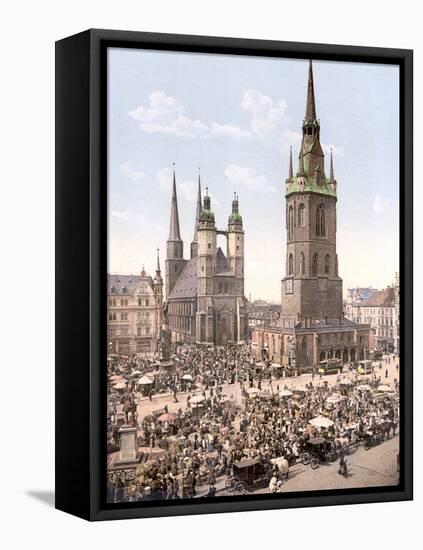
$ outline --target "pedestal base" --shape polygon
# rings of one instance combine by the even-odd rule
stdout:
[[[122,463],[128,462],[133,462],[137,461],[137,427],[135,426],[124,425],[119,429],[120,439],[120,443],[119,462]]]

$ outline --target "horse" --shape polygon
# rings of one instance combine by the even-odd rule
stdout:
[[[270,461],[273,465],[277,467],[278,471],[281,476],[285,476],[286,479],[288,479],[289,469],[289,464],[287,459],[283,457],[280,457],[272,459]]]

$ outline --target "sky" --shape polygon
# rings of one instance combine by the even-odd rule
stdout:
[[[200,169],[203,190],[208,187],[217,227],[226,228],[233,194],[237,191],[245,233],[245,296],[280,302],[280,280],[284,276],[286,246],[284,185],[288,173],[289,147],[293,147],[295,173],[301,138],[301,126],[305,112],[308,60],[284,59],[110,48],[108,52],[108,168],[109,226],[108,273],[139,273],[143,267],[154,275],[158,247],[163,271],[169,226],[172,169],[175,162],[181,233],[187,259],[194,229],[197,178]],[[344,291],[357,286],[383,288],[392,283],[399,264],[399,72],[397,66],[325,61],[313,61],[313,68],[317,115],[320,120],[322,145],[326,156],[325,171],[329,173],[329,149],[333,148],[335,177],[337,181],[337,250]],[[217,243],[224,248],[224,236]]]

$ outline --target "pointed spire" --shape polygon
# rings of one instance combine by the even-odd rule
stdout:
[[[330,151],[330,181],[334,181],[334,177],[333,162],[333,150],[331,146]]]
[[[197,257],[198,251],[198,230],[199,222],[202,208],[201,187],[200,169],[199,167],[198,180],[198,190],[197,195],[196,214],[193,239],[191,243],[191,258]]]
[[[175,168],[173,171],[173,184],[172,195],[171,210],[170,223],[169,236],[168,241],[180,241],[181,239],[180,234],[179,219],[177,198],[176,189],[176,183]]]
[[[293,171],[292,154],[292,146],[290,146],[290,151],[289,166],[289,170],[288,179],[293,179]]]
[[[201,184],[200,169],[199,167],[198,178],[198,188],[197,192],[196,211],[196,217],[195,222],[194,235],[193,242],[197,243],[197,237],[198,225],[202,207],[201,206],[202,202],[201,191]]]
[[[208,187],[206,187],[206,193],[204,197],[203,204],[203,209],[209,211],[211,210],[211,204],[210,197],[208,194]]]
[[[315,103],[314,88],[313,78],[312,59],[309,62],[308,84],[307,93],[306,112],[305,119],[305,123],[312,123],[317,120]]]
[[[159,252],[159,248],[157,248],[157,264],[156,273],[160,273],[161,269],[160,268],[160,261]]]

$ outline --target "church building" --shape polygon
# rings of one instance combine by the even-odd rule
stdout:
[[[176,180],[174,172],[171,206],[169,236],[167,244],[165,287],[169,326],[173,342],[186,343],[207,343],[217,345],[222,345],[246,341],[248,324],[244,291],[244,233],[242,217],[239,213],[238,195],[234,195],[231,212],[226,229],[217,229],[210,199],[207,190],[202,202],[200,177],[198,181],[198,190],[193,239],[190,245],[190,259],[184,259],[184,245],[180,233]],[[220,234],[226,238],[226,248],[225,252],[217,244],[217,239]]]
[[[290,153],[288,176],[285,183],[286,231],[287,238],[285,272],[281,286],[281,313],[279,318],[255,329],[252,336],[252,349],[258,357],[266,358],[283,365],[295,365],[298,369],[317,368],[320,362],[336,357],[344,363],[364,359],[369,346],[369,325],[353,323],[344,317],[343,306],[342,281],[339,271],[336,241],[337,227],[337,183],[334,174],[332,151],[330,157],[329,176],[325,170],[325,159],[320,140],[320,123],[316,113],[312,61],[309,68],[305,118],[302,127],[302,135],[297,174],[293,174],[292,147]]]

